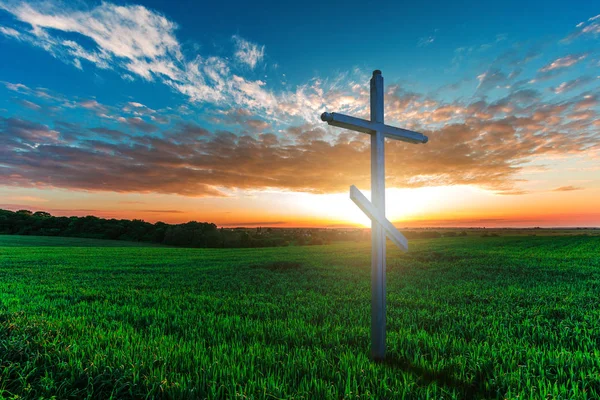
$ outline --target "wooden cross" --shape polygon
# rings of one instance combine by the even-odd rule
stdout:
[[[384,124],[384,97],[383,78],[380,70],[375,70],[370,81],[370,106],[371,120],[366,120],[336,113],[323,113],[320,118],[330,125],[371,134],[371,203],[353,184],[350,188],[350,197],[354,202],[371,220],[372,257],[371,274],[371,338],[372,342],[371,355],[374,360],[383,360],[385,356],[386,324],[386,291],[385,287],[386,255],[386,234],[403,252],[408,250],[408,241],[393,225],[385,216],[385,182],[384,159],[384,137],[412,143],[427,143],[428,138],[422,134]]]

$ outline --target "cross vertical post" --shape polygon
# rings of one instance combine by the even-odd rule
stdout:
[[[408,251],[408,241],[385,216],[385,170],[384,147],[385,137],[415,144],[428,142],[428,137],[420,133],[384,124],[384,91],[382,74],[380,70],[375,70],[370,81],[370,105],[371,119],[367,120],[338,113],[323,112],[320,118],[331,126],[357,131],[371,135],[371,189],[372,197],[370,202],[354,184],[350,188],[350,199],[372,220],[371,229],[372,251],[371,278],[371,356],[376,361],[381,361],[385,359],[386,331],[386,236],[403,251]]]
[[[372,256],[371,271],[371,353],[373,360],[383,360],[385,356],[386,328],[386,239],[384,228],[375,218],[371,223]],[[385,182],[384,133],[377,129],[371,136],[371,202],[380,212],[385,218]],[[375,70],[370,81],[370,106],[371,122],[384,124],[384,104],[383,81],[381,71]]]

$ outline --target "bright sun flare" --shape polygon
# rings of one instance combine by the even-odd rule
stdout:
[[[449,197],[454,189],[453,187],[425,187],[427,188],[404,189],[386,189],[386,216],[394,223],[400,223],[404,220],[409,220],[423,215],[436,204]],[[303,214],[309,214],[316,219],[320,219],[361,226],[370,227],[370,220],[350,199],[347,193],[321,195],[303,194],[297,198],[297,202],[295,206],[302,210]],[[370,199],[370,191],[362,192]]]

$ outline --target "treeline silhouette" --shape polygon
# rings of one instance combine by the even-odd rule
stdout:
[[[179,224],[169,224],[162,222],[150,223],[139,219],[130,220],[104,219],[93,216],[77,217],[58,217],[42,211],[33,212],[28,210],[11,211],[0,209],[0,234],[77,237],[86,238],[147,242],[175,246],[188,247],[232,248],[237,247],[267,247],[297,245],[313,245],[326,244],[336,241],[356,241],[369,239],[368,231],[362,229],[346,230],[273,228],[219,228],[213,223],[195,221]]]

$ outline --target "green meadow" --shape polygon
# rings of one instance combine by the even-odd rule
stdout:
[[[446,399],[600,399],[600,236],[536,236],[464,237],[411,240],[410,253],[402,254],[388,242],[387,294],[388,306],[388,356],[384,363],[370,362],[370,242],[346,243],[322,246],[248,249],[194,249],[136,245],[131,243],[68,238],[0,236],[0,397],[76,399],[92,398],[287,399],[425,398]]]

